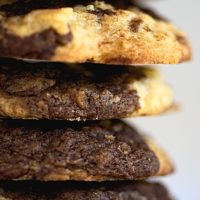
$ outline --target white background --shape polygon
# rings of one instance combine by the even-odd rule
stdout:
[[[158,10],[162,14],[173,21],[173,22],[184,30],[188,32],[193,48],[193,61],[185,64],[170,66],[160,66],[160,67],[164,74],[165,78],[172,86],[174,90],[176,100],[181,102],[183,109],[181,112],[173,114],[167,114],[167,116],[155,117],[147,117],[130,120],[133,122],[141,129],[145,131],[145,133],[149,133],[167,150],[174,160],[177,168],[176,173],[166,178],[161,178],[169,187],[170,191],[180,200],[200,200],[200,0],[164,0],[154,1],[146,0],[150,5]]]

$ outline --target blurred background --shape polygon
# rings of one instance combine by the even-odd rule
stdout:
[[[182,108],[181,112],[168,114],[160,117],[152,117],[131,119],[130,122],[135,124],[146,133],[151,134],[152,137],[167,150],[173,159],[176,165],[176,173],[166,178],[161,178],[162,181],[168,185],[171,192],[177,199],[184,200],[200,200],[200,10],[200,1],[196,0],[188,1],[190,0],[145,0],[146,4],[150,5],[157,10],[164,16],[171,20],[178,26],[188,32],[193,49],[193,61],[179,65],[169,66],[160,66],[160,68],[164,74],[165,78],[171,85],[174,90],[176,100],[182,103]]]

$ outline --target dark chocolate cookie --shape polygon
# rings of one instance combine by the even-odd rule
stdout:
[[[72,122],[56,121],[27,121],[9,120],[0,122],[0,180],[30,180],[53,181],[75,180],[82,181],[128,180],[139,180],[154,176],[165,175],[171,173],[173,169],[172,165],[166,154],[150,140],[141,136],[135,129],[130,127],[121,121],[107,121],[78,123]]]
[[[165,84],[157,70],[146,67],[114,67],[102,65],[87,64],[85,65],[68,65],[57,63],[27,63],[13,60],[6,61],[1,59],[0,68],[0,116],[22,119],[37,119],[82,120],[89,120],[121,118],[135,116],[159,114],[167,109],[171,106],[173,99],[171,89]]]
[[[29,182],[4,182],[0,184],[0,199],[7,200],[172,200],[172,198],[167,190],[163,185],[159,183],[141,182],[116,182],[108,183],[110,182],[102,183],[77,183],[73,182],[67,183],[51,183]]]

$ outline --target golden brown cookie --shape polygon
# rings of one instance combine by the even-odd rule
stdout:
[[[145,179],[152,176],[156,176],[167,175],[173,171],[173,166],[167,155],[157,145],[140,135],[137,130],[118,120],[91,122],[85,122],[45,121],[31,121],[5,120],[0,122],[0,156],[0,180],[30,180],[53,181],[78,180],[79,181],[96,181],[119,180],[138,180]]]
[[[1,60],[0,69],[0,116],[20,119],[41,119],[64,120],[92,120],[125,118],[135,116],[160,114],[169,108],[172,104],[173,100],[172,91],[165,83],[156,69],[145,67],[121,67],[119,66],[113,67],[102,65],[89,64],[81,65],[68,65],[57,63],[28,63],[20,61],[10,60]]]
[[[137,9],[128,10],[116,8],[103,2],[87,3],[83,6],[72,3],[67,3],[63,0],[53,1],[46,0],[42,1],[34,0],[19,1],[11,0],[8,4],[5,0],[0,7],[0,56],[9,57],[14,57],[28,59],[38,59],[51,61],[74,62],[91,62],[107,64],[160,64],[158,63],[175,64],[190,59],[191,51],[185,33],[175,27],[169,22],[152,17]]]
[[[95,183],[79,183],[75,182],[65,183],[53,183],[31,182],[4,182],[0,184],[0,199],[3,200],[65,200],[125,200],[161,200],[171,200],[173,199],[167,190],[162,184],[155,182],[117,182]]]

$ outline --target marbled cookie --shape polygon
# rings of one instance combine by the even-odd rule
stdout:
[[[20,61],[8,60],[1,60],[0,69],[0,117],[4,118],[31,119],[73,120],[94,120],[133,117],[131,116],[151,115],[158,114],[168,109],[172,104],[173,98],[171,89],[165,84],[157,70],[147,67],[121,67],[119,66],[113,67],[102,65],[89,64],[81,65],[68,65],[57,63],[29,63]]]
[[[120,121],[79,122],[51,121],[20,121],[16,120],[10,121],[0,121],[0,180],[30,180],[53,181],[63,181],[67,180],[88,181],[123,180],[138,180],[145,179],[151,176],[167,175],[173,171],[173,167],[167,155],[149,139],[142,136],[133,128]]]
[[[167,190],[163,185],[159,183],[141,182],[116,182],[108,183],[110,182],[102,183],[76,183],[72,182],[68,183],[53,183],[31,182],[4,182],[0,184],[0,199],[3,200],[78,200],[139,200],[172,200],[171,196]]]
[[[4,0],[0,6],[0,56],[7,57],[14,57],[28,59],[35,59],[52,61],[73,62],[91,62],[107,64],[157,64],[161,63],[174,64],[190,59],[191,51],[185,33],[175,27],[169,22],[152,17],[144,12],[137,9],[121,9],[102,2],[88,3],[84,5],[73,5],[81,0],[69,3],[64,0],[51,1],[47,0],[28,0],[18,1],[12,0],[8,1]]]

